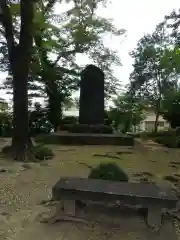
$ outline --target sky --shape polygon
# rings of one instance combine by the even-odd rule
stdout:
[[[115,75],[124,85],[128,83],[129,75],[132,70],[132,65],[133,61],[129,55],[129,52],[135,48],[138,41],[145,33],[149,33],[153,31],[158,23],[162,21],[165,15],[170,13],[174,9],[180,9],[180,2],[177,0],[163,1],[165,0],[127,0],[123,1],[117,0],[111,0],[111,2],[106,9],[102,8],[98,9],[98,13],[103,17],[112,19],[114,24],[118,28],[123,28],[127,30],[126,37],[117,38],[113,38],[109,37],[104,40],[104,43],[115,50],[117,50],[122,63],[122,66],[115,67]],[[77,59],[79,63],[90,63],[86,57],[82,57]],[[60,12],[64,10],[68,7],[60,5],[61,6],[57,6],[56,11]],[[6,75],[5,73],[0,73],[0,82],[2,82]],[[4,99],[10,99],[3,91],[0,94]]]

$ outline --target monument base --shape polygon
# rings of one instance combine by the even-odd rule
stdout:
[[[62,131],[54,133],[46,136],[42,136],[42,142],[46,141],[46,144],[54,144],[71,145],[75,145],[73,146],[80,145],[109,145],[128,146],[134,146],[134,138],[133,138],[129,136],[124,136],[116,134],[100,134],[80,133],[75,133],[61,132]],[[39,136],[37,140],[37,141],[41,142],[41,137]]]
[[[64,131],[71,133],[82,133],[99,134],[112,134],[113,132],[113,130],[111,126],[106,125],[102,124],[96,125],[80,124],[65,124],[61,125],[59,129],[61,132]]]
[[[109,126],[102,124],[96,125],[90,124],[92,125],[86,124],[74,124],[69,126],[68,131],[70,133],[81,133],[98,134],[112,134],[113,132],[113,130],[111,126]]]

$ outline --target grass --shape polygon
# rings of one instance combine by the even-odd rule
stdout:
[[[145,152],[138,148],[132,149],[131,154],[126,154],[127,150],[125,147],[113,146],[71,146],[47,145],[52,149],[55,154],[54,160],[47,160],[46,164],[38,163],[33,163],[25,164],[8,161],[4,159],[0,159],[0,169],[8,169],[4,172],[0,172],[0,194],[1,198],[0,205],[0,217],[1,233],[4,238],[16,240],[21,240],[25,239],[30,240],[37,236],[41,239],[59,239],[80,240],[87,239],[86,236],[92,237],[91,239],[102,239],[106,231],[111,232],[109,224],[104,230],[97,225],[98,230],[86,227],[81,228],[80,226],[75,228],[67,223],[57,224],[57,227],[49,227],[39,224],[38,218],[41,214],[49,209],[40,203],[51,198],[51,187],[63,176],[74,176],[87,177],[92,167],[96,166],[100,163],[104,163],[115,162],[129,175],[130,181],[140,182],[155,182],[160,185],[167,185],[172,186],[179,183],[165,180],[163,179],[167,176],[173,176],[178,179],[180,175],[180,169],[177,163],[177,169],[173,169],[170,165],[173,158],[173,164],[180,162],[179,157],[179,150],[173,149],[168,154],[162,149],[154,151],[150,150]],[[126,240],[136,239],[136,235],[128,236],[129,228],[132,228],[132,232],[140,231],[138,234],[146,234],[146,228],[137,221],[132,218],[126,220],[122,218],[122,227],[120,232],[112,234],[111,239],[113,240],[122,238]],[[118,157],[119,152],[123,153]],[[63,236],[57,235],[62,233]]]

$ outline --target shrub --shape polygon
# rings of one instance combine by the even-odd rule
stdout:
[[[180,136],[177,136],[176,139],[176,147],[179,148],[180,148]]]
[[[176,135],[176,136],[180,136],[180,127],[177,127],[175,131]]]
[[[169,148],[174,148],[178,147],[179,142],[178,144],[176,137],[170,136],[165,136],[163,137],[157,137],[153,140],[156,140],[154,141],[165,146]]]
[[[67,124],[76,124],[78,122],[78,118],[74,116],[68,116],[64,117],[61,121],[61,123],[62,125]]]
[[[114,136],[110,137],[108,135],[102,136],[100,133],[98,136],[93,134],[89,135],[88,134],[83,135],[73,134],[73,136],[69,134],[69,135],[64,134],[66,135],[60,134],[61,135],[55,134],[46,134],[48,135],[43,134],[42,135],[36,136],[35,140],[37,141],[35,142],[46,144],[53,144],[72,145],[109,145],[128,146],[134,146],[134,138],[133,138],[129,136],[122,136],[118,137]]]
[[[68,131],[71,125],[72,124],[60,124],[59,128],[60,126],[60,131]]]
[[[142,132],[140,135],[141,138],[146,139],[152,139],[160,137],[163,137],[174,136],[174,133],[176,133],[172,130],[164,130],[166,131],[151,132]]]
[[[108,164],[101,163],[103,164],[99,164],[97,167],[93,168],[92,169],[88,177],[88,178],[95,179],[109,180],[114,181],[119,181],[128,182],[129,179],[127,174],[115,163],[106,163]]]
[[[52,150],[42,145],[38,145],[34,147],[34,149],[35,157],[38,159],[36,160],[44,161],[42,160],[52,159],[54,155]]]
[[[38,145],[33,147],[33,151],[35,155],[35,159],[36,158],[35,160],[38,161],[36,162],[45,160],[49,159],[52,159],[54,155],[51,149],[48,148],[42,145]],[[11,146],[7,145],[9,146],[5,146],[2,150],[2,153],[6,155],[10,155],[10,157],[12,153],[11,152]],[[34,159],[33,160],[34,162]]]
[[[176,134],[175,133],[173,130],[166,130],[164,131],[158,131],[156,134],[154,131],[153,135],[154,133],[154,136],[163,137],[169,137],[167,136],[172,137]]]
[[[95,133],[99,134],[97,133],[106,134],[112,134],[113,131],[111,127],[106,125],[96,125],[80,124],[74,124],[69,127],[68,131],[72,133],[92,133],[97,134]]]
[[[11,148],[11,146],[9,145],[5,146],[2,148],[2,153],[5,154],[10,154]]]

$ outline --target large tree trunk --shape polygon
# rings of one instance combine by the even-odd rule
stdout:
[[[62,103],[59,99],[54,96],[54,98],[52,95],[48,95],[48,119],[53,127],[53,128],[56,133],[59,129],[60,124],[62,119]]]
[[[17,56],[19,56],[20,57],[15,57],[16,61],[15,67],[13,70],[13,125],[13,131],[12,146],[12,150],[13,158],[17,160],[24,161],[30,157],[32,157],[31,155],[32,151],[31,150],[32,144],[29,136],[28,121],[28,89],[27,84],[28,80],[29,64],[29,57],[27,54],[23,54],[23,53],[20,48],[20,50]]]
[[[46,84],[46,92],[48,99],[48,119],[53,127],[53,128],[56,133],[59,129],[60,124],[62,119],[63,111],[63,97],[62,97],[60,92],[59,91],[58,86],[56,82],[56,79],[51,79],[51,81],[48,81],[48,79],[44,79]]]
[[[1,1],[2,13],[2,17],[1,21],[5,30],[5,36],[7,41],[8,51],[10,66],[13,77],[13,132],[12,145],[10,149],[10,154],[11,152],[13,158],[17,160],[24,161],[32,155],[32,144],[30,139],[28,135],[28,101],[27,86],[29,69],[29,65],[31,60],[32,42],[32,33],[34,7],[33,6],[36,0],[21,0],[20,3],[21,28],[20,31],[19,43],[20,44],[16,45],[14,40],[12,18],[11,13],[6,1]]]

